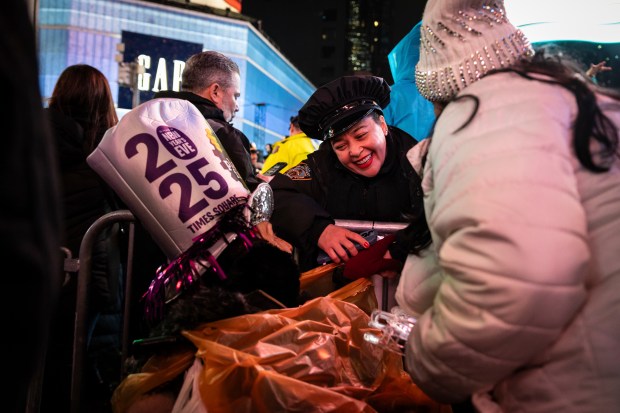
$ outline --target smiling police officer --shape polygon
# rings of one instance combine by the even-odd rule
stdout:
[[[271,220],[277,233],[298,248],[301,271],[317,267],[316,256],[322,249],[336,264],[358,254],[353,241],[368,248],[367,242],[359,234],[335,225],[335,219],[405,222],[413,215],[422,213],[422,195],[419,178],[406,157],[407,152],[418,142],[402,130],[386,125],[382,110],[390,101],[390,88],[383,78],[372,76],[343,76],[317,89],[299,111],[299,125],[309,137],[323,141],[319,149],[298,165],[283,174],[277,174],[270,183],[275,193],[275,209]],[[402,263],[407,253],[407,243],[397,234],[385,255],[387,265],[393,269],[395,262]]]

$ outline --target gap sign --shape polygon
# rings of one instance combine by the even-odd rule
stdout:
[[[151,100],[155,92],[162,90],[180,90],[181,77],[185,62],[190,56],[203,50],[202,44],[183,41],[148,35],[126,31],[122,31],[122,41],[124,45],[123,62],[136,62],[143,67],[143,72],[138,77],[138,87],[140,91],[140,103]],[[132,109],[132,92],[130,88],[119,86],[118,101],[118,108]]]

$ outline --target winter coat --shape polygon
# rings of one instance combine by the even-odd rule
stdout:
[[[68,247],[74,258],[78,257],[81,243],[84,235],[88,229],[98,218],[114,209],[113,192],[86,163],[86,158],[89,154],[85,147],[84,140],[84,129],[79,122],[53,109],[46,109],[58,154],[61,180],[61,196],[64,214],[63,225],[64,236],[62,240],[62,245]],[[94,310],[100,310],[110,302],[115,291],[111,291],[108,267],[108,246],[110,230],[106,230],[98,239],[93,248],[93,274],[89,305]],[[118,279],[118,271],[112,275]]]
[[[3,278],[3,296],[0,302],[0,323],[3,329],[3,340],[0,349],[4,356],[2,370],[6,378],[3,386],[4,400],[2,404],[2,412],[17,412],[34,411],[38,368],[46,347],[52,308],[56,303],[61,284],[61,263],[58,245],[60,241],[60,210],[57,163],[48,123],[43,112],[39,83],[39,69],[35,30],[31,18],[33,9],[29,3],[19,1],[4,4],[0,19],[0,50],[3,57],[0,63],[0,74],[3,84],[2,96],[5,101],[0,117],[3,127],[3,146],[0,155],[0,188],[3,198],[0,206],[1,260],[7,269]]]
[[[406,158],[407,151],[416,144],[416,140],[398,128],[388,127],[386,160],[376,177],[367,178],[351,172],[341,164],[328,141],[322,143],[317,151],[309,155],[307,159],[284,174],[276,174],[270,183],[274,193],[274,210],[271,220],[275,232],[284,239],[296,246],[300,253],[299,259],[302,271],[308,270],[317,266],[316,257],[319,250],[317,242],[324,229],[336,219],[344,219],[395,222],[406,222],[408,217],[422,201],[416,174]],[[394,254],[402,245],[394,246]]]
[[[620,162],[617,157],[609,173],[591,173],[579,163],[573,149],[573,125],[577,109],[574,96],[562,87],[524,79],[510,72],[486,77],[468,87],[465,93],[479,98],[480,108],[469,126],[457,132],[473,111],[473,101],[466,99],[448,104],[437,122],[423,173],[426,215],[433,237],[432,249],[424,253],[422,259],[411,256],[403,271],[396,297],[400,307],[421,314],[407,344],[406,366],[415,382],[430,396],[443,402],[456,402],[471,396],[479,412],[620,412],[620,331],[618,320],[620,308]],[[620,110],[610,111],[610,98],[599,96],[616,126],[620,125]]]
[[[61,245],[68,248],[74,258],[78,258],[83,238],[87,230],[98,218],[115,209],[115,197],[112,191],[86,163],[86,158],[89,154],[85,144],[84,127],[89,119],[73,119],[54,109],[46,109],[58,155],[60,174],[60,195],[63,213]],[[114,385],[114,380],[119,377],[121,316],[122,278],[118,246],[118,225],[103,230],[93,244],[91,259],[92,268],[91,281],[88,287],[88,304],[87,325],[89,334],[86,338],[88,363],[85,376],[89,392],[95,377],[106,385]],[[42,411],[66,411],[69,407],[70,386],[77,287],[77,273],[64,281],[58,305],[55,309],[47,355],[42,400]],[[115,371],[109,374],[100,370],[101,366]]]

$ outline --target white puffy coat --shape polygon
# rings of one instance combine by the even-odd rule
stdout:
[[[573,148],[572,126],[577,110],[574,96],[561,87],[527,80],[509,72],[484,78],[467,88],[463,93],[477,96],[481,105],[471,124],[457,133],[475,106],[467,99],[448,104],[437,123],[423,174],[426,213],[434,243],[423,259],[411,256],[403,271],[396,298],[400,306],[421,315],[408,343],[406,365],[415,382],[432,397],[445,402],[456,402],[472,394],[475,405],[480,412],[620,412],[620,162],[616,161],[610,172],[598,174],[586,171],[577,160]],[[606,112],[618,127],[620,123],[620,109]],[[614,101],[599,96],[602,106]],[[409,158],[415,161],[415,147]]]

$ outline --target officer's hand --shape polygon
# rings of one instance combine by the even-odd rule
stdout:
[[[318,247],[327,253],[334,263],[346,262],[350,256],[355,256],[358,252],[353,242],[356,242],[365,248],[369,248],[369,244],[360,234],[332,224],[328,225],[320,236],[318,242]]]

